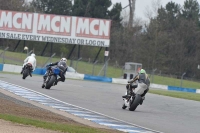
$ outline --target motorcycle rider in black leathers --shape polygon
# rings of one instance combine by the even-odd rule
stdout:
[[[47,77],[48,71],[49,73],[49,68],[52,66],[56,66],[57,64],[57,66],[60,70],[61,71],[59,75],[60,76],[59,80],[58,78],[54,85],[58,85],[56,84],[60,81],[64,82],[65,80],[65,74],[67,70],[68,66],[67,65],[67,59],[66,58],[62,58],[59,62],[52,63],[48,65],[47,66],[47,70],[43,77],[44,81],[43,85],[42,86],[43,89],[45,86],[44,84]]]

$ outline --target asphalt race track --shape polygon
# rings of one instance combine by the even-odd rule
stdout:
[[[125,92],[125,86],[116,84],[98,82],[75,80],[71,80],[67,79],[64,83],[59,82],[57,86],[53,86],[50,90],[43,89],[41,88],[42,82],[42,76],[33,75],[33,77],[27,77],[27,79],[23,80],[21,75],[9,74],[0,74],[0,80],[25,87],[33,90],[50,96],[59,100],[98,112],[115,118],[131,123],[151,129],[166,133],[200,133],[200,102],[193,101],[167,97],[165,96],[161,96],[148,93],[144,102],[142,106],[140,106],[133,112],[127,110],[129,109],[124,110],[121,108],[123,101],[121,97]]]

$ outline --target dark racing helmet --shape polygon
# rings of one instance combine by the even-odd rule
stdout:
[[[67,67],[66,61],[60,61],[58,64],[59,69],[62,71],[64,71]]]

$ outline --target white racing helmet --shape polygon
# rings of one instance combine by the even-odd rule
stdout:
[[[35,54],[33,53],[32,52],[31,56],[35,57]]]
[[[66,62],[67,62],[67,59],[65,58],[61,58],[61,60],[59,61]]]

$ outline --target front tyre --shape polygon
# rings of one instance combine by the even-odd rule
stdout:
[[[50,89],[51,87],[52,85],[53,87],[53,83],[57,80],[56,79],[55,75],[52,75],[46,78],[49,78],[46,83],[45,89],[46,87],[46,89]]]
[[[126,109],[127,107],[124,103],[122,106],[122,109]]]
[[[140,103],[142,99],[142,98],[138,93],[135,97],[135,98],[130,104],[130,106],[129,110],[131,111],[135,111],[135,110]]]

